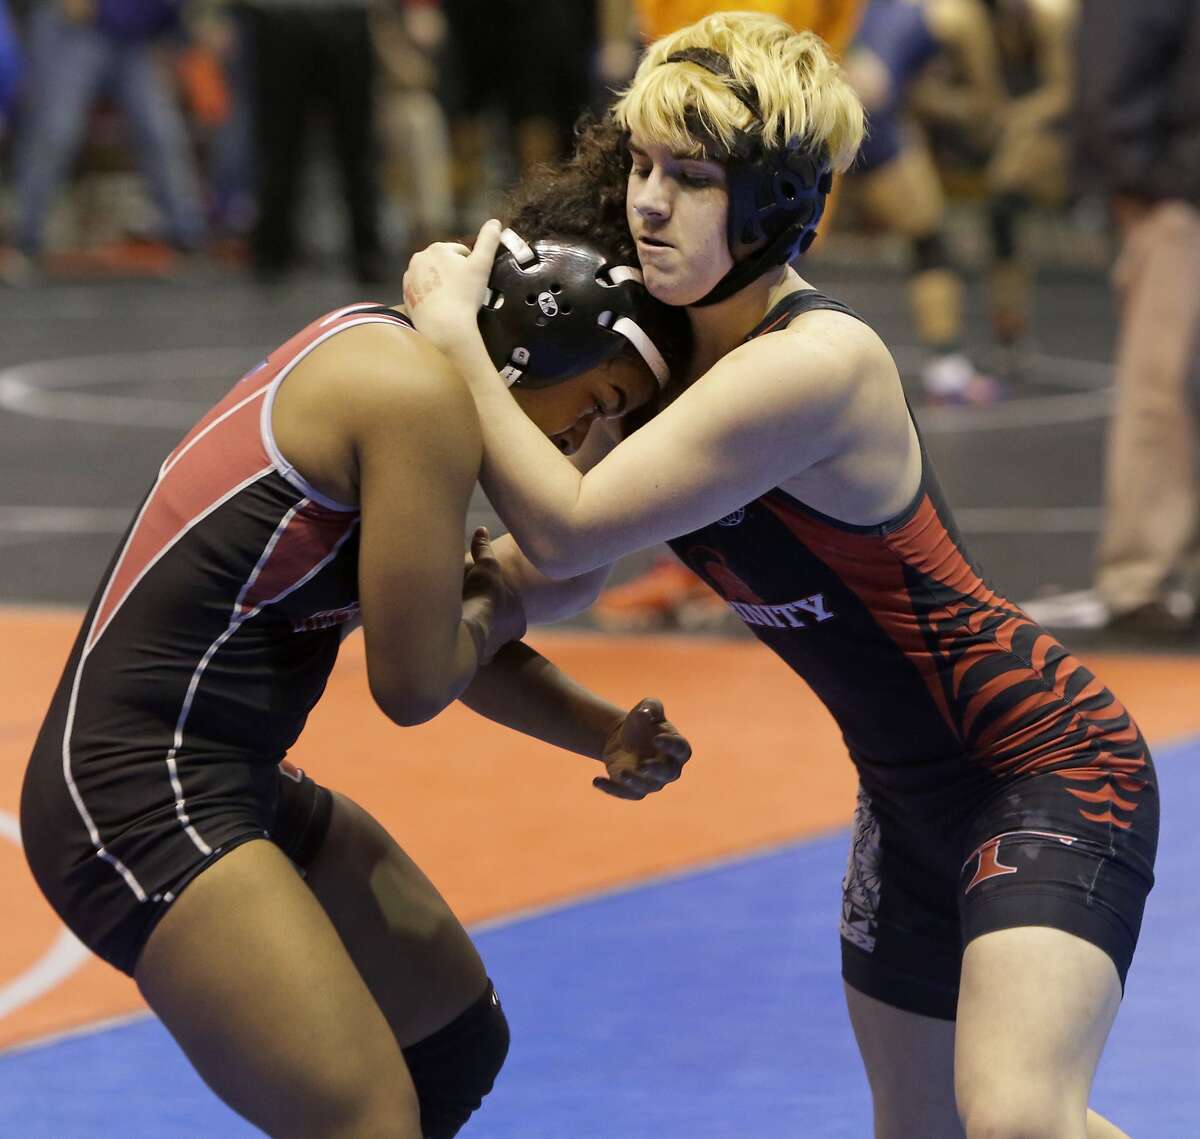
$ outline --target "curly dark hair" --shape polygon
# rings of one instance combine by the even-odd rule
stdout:
[[[599,118],[584,116],[576,126],[576,148],[570,160],[561,167],[539,167],[508,195],[500,217],[527,241],[537,238],[585,239],[609,255],[615,263],[637,265],[636,247],[627,225],[625,209],[626,186],[631,162],[623,130],[609,117]],[[647,296],[638,319],[665,358],[673,378],[683,375],[691,353],[690,327],[685,310],[668,306]],[[624,353],[639,358],[631,344]]]
[[[625,205],[626,184],[631,163],[622,129],[609,117],[598,119],[589,114],[582,117],[575,127],[576,147],[566,165],[538,167],[507,196],[503,216],[518,233],[537,236],[586,237],[627,263],[636,263],[636,250],[626,222]]]

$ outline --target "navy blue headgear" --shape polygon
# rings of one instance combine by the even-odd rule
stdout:
[[[726,58],[713,50],[698,48],[672,53],[664,63],[693,63],[724,79],[730,92],[750,111],[759,130],[738,131],[732,151],[725,161],[729,201],[727,235],[731,255],[735,256],[734,266],[711,291],[693,304],[701,306],[725,300],[773,266],[787,263],[812,245],[832,182],[832,170],[827,155],[806,145],[796,136],[781,146],[768,146],[763,139],[764,124],[756,90],[736,79]],[[737,247],[765,240],[765,246],[739,261],[735,260]]]
[[[526,388],[546,388],[594,367],[616,355],[627,343],[632,343],[663,388],[670,375],[662,355],[636,319],[649,301],[640,270],[629,265],[614,265],[600,249],[584,240],[549,237],[528,244],[510,229],[505,229],[489,280],[487,294],[477,319],[484,342],[493,363],[510,385]]]

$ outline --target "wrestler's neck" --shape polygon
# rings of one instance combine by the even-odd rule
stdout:
[[[787,265],[774,267],[727,299],[711,305],[688,307],[694,345],[692,373],[697,377],[704,374],[719,360],[737,347],[771,309],[786,295],[809,286]]]

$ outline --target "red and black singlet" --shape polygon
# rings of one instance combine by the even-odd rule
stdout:
[[[719,593],[755,635],[806,681],[835,717],[867,791],[904,798],[916,810],[935,812],[948,802],[978,801],[995,792],[998,783],[1053,771],[1085,820],[1127,829],[1148,776],[1144,741],[1122,704],[1049,634],[986,582],[966,550],[922,447],[922,483],[913,501],[898,517],[877,526],[854,526],[825,516],[776,488],[724,518],[670,542],[676,554]],[[797,316],[813,309],[851,310],[813,290],[803,290],[782,300],[746,339],[786,327]]]
[[[326,684],[342,635],[358,617],[358,509],[326,498],[293,468],[275,445],[271,416],[276,392],[292,369],[329,338],[361,323],[386,322],[412,328],[407,318],[386,307],[362,304],[335,311],[304,328],[245,376],[196,424],[163,462],[93,600],[35,747],[26,794],[46,809],[69,795],[75,826],[57,835],[54,857],[70,867],[97,855],[113,867],[140,901],[162,889],[179,871],[179,858],[159,835],[173,829],[205,857],[238,833],[245,820],[231,816],[230,803],[275,795],[276,766],[296,739]]]

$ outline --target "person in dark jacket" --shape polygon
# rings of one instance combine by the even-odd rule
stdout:
[[[32,11],[28,40],[28,75],[16,157],[17,245],[23,256],[35,261],[43,251],[45,225],[56,193],[84,139],[91,109],[102,94],[112,94],[127,119],[151,193],[163,216],[168,239],[180,250],[192,251],[201,244],[204,229],[201,198],[182,113],[159,52],[163,40],[178,28],[180,0],[49,0]]]
[[[294,268],[298,258],[298,207],[304,168],[318,110],[328,115],[329,139],[338,171],[349,231],[350,269],[359,284],[379,284],[388,277],[381,237],[375,126],[375,55],[366,0],[248,0],[247,11],[252,56],[254,133],[258,154],[258,214],[251,241],[254,270],[259,280],[270,284]]]
[[[1077,44],[1077,172],[1083,185],[1108,195],[1122,244],[1113,274],[1121,312],[1116,358],[1116,402],[1108,442],[1104,525],[1095,587],[1109,610],[1109,630],[1141,637],[1195,637],[1195,616],[1171,607],[1173,592],[1187,585],[1185,571],[1194,546],[1200,491],[1196,478],[1197,427],[1188,390],[1200,324],[1200,7],[1190,0],[1147,0],[1131,5],[1084,0]]]

